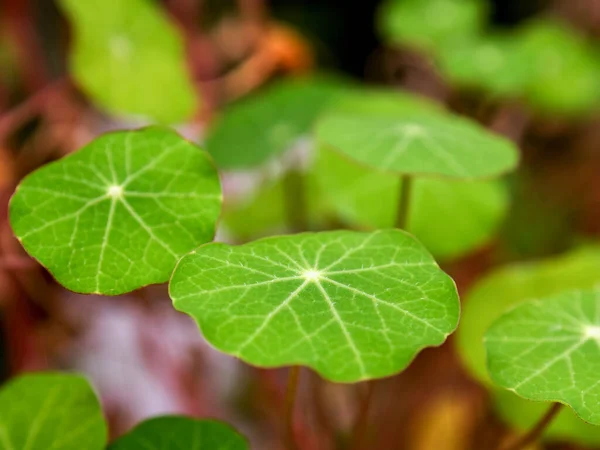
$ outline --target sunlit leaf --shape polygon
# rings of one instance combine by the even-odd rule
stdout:
[[[196,109],[196,95],[187,72],[183,40],[156,2],[149,0],[107,0],[97,1],[59,0],[73,27],[73,44],[70,56],[70,70],[76,82],[97,106],[114,114],[140,116],[164,123],[175,123],[189,119]]]
[[[421,178],[415,179],[407,230],[412,233],[438,258],[448,259],[459,256],[486,243],[496,232],[508,208],[508,192],[500,181],[455,181]],[[353,162],[334,152],[322,148],[312,172],[318,183],[320,195],[339,215],[344,222],[356,226],[370,228],[387,228],[395,225],[400,199],[400,180],[398,175],[379,172]],[[441,214],[445,217],[443,221],[438,220]]]
[[[487,11],[485,2],[478,0],[387,0],[383,5],[379,13],[378,22],[380,33],[386,41],[397,44],[402,44],[428,50],[448,41],[454,41],[470,37],[478,33],[485,21]]]
[[[100,137],[76,153],[43,167],[24,179],[17,189],[10,203],[10,219],[14,232],[26,250],[46,267],[64,287],[78,292],[117,295],[149,284],[167,281],[178,259],[197,246],[212,240],[221,205],[221,192],[217,173],[206,153],[168,129],[152,127],[140,130],[111,133]]]
[[[248,442],[231,427],[225,423],[214,420],[197,420],[185,417],[171,416],[164,416],[147,420],[136,426],[132,431],[118,439],[109,446],[108,450],[174,450],[178,449],[195,450],[249,450]]]
[[[481,382],[490,384],[485,362],[485,353],[483,345],[483,337],[486,330],[500,315],[511,307],[526,300],[557,294],[566,290],[591,288],[600,282],[600,246],[590,246],[556,258],[536,262],[518,263],[493,271],[481,279],[467,294],[456,339],[459,355],[468,371]]]
[[[170,292],[175,308],[192,316],[209,342],[218,349],[258,366],[273,367],[298,364],[309,366],[328,379],[339,382],[352,382],[391,375],[403,369],[422,348],[441,344],[457,325],[459,310],[458,298],[453,281],[440,269],[424,247],[408,234],[398,229],[367,233],[344,231],[314,233],[268,238],[240,246],[209,243],[183,258],[176,269],[170,284]]]
[[[206,145],[220,169],[244,169],[259,165],[282,153],[310,131],[316,119],[332,100],[346,90],[346,84],[333,78],[294,78],[277,82],[269,87],[227,107],[208,131]]]
[[[87,381],[82,376],[53,373],[40,373],[21,376],[10,381],[0,389],[0,450],[100,450],[104,448],[107,437],[107,430],[98,399]]]
[[[361,163],[386,172],[420,175],[439,175],[451,178],[468,179],[496,176],[513,169],[518,163],[518,154],[514,146],[510,141],[486,131],[474,122],[447,114],[418,110],[411,113],[400,114],[378,115],[367,113],[333,113],[325,115],[318,123],[316,133],[318,141],[322,144],[333,148]]]
[[[495,383],[529,400],[561,402],[569,406],[584,420],[600,426],[600,384],[598,377],[600,370],[600,290],[566,291],[553,297],[527,301],[517,306],[497,319],[487,331],[484,338],[489,372]]]

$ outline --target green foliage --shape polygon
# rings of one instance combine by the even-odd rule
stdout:
[[[327,379],[339,382],[352,382],[391,375],[404,369],[421,348],[441,344],[457,325],[459,313],[458,297],[453,281],[442,272],[423,246],[408,234],[397,229],[370,233],[343,231],[302,234],[264,239],[240,246],[207,244],[183,258],[175,270],[170,285],[170,294],[176,308],[194,318],[208,341],[218,349],[258,366],[271,367],[302,364],[311,367]]]
[[[406,45],[427,50],[433,49],[444,42],[468,39],[479,33],[485,21],[487,13],[485,2],[478,0],[387,0],[383,5],[379,13],[378,22],[378,27],[384,40],[393,43]]]
[[[346,83],[333,78],[313,77],[285,79],[275,83],[264,90],[231,105],[224,110],[221,116],[208,131],[206,142],[207,150],[211,153],[220,169],[243,169],[255,167],[270,160],[291,147],[301,138],[309,133],[317,117],[335,98],[347,90]]]
[[[138,425],[130,432],[119,439],[109,446],[108,450],[173,450],[177,449],[196,450],[248,450],[249,446],[245,439],[227,424],[214,420],[197,420],[184,417],[170,416],[148,419]]]
[[[70,72],[76,81],[95,104],[113,114],[140,116],[164,123],[175,123],[189,119],[197,107],[196,95],[187,72],[183,40],[155,2],[151,0],[109,0],[97,1],[59,0],[74,29],[74,43],[70,56]]]
[[[530,400],[560,402],[569,406],[584,420],[600,426],[600,384],[597,377],[600,372],[600,290],[568,291],[552,297],[528,301],[517,306],[497,319],[485,334],[485,344],[490,375],[498,385]]]
[[[88,382],[81,376],[51,373],[23,375],[7,383],[0,391],[0,450],[100,450],[104,448],[107,437],[107,431],[98,400]]]
[[[460,357],[470,373],[483,383],[490,384],[485,362],[485,354],[482,342],[486,330],[500,315],[511,307],[526,300],[557,294],[565,290],[590,288],[600,282],[600,246],[589,246],[556,258],[535,262],[513,264],[492,272],[479,280],[466,296],[456,342]]]
[[[221,192],[217,173],[207,155],[194,145],[167,129],[153,127],[140,130],[112,133],[100,137],[76,153],[39,169],[21,182],[10,203],[10,221],[16,235],[26,250],[50,271],[62,285],[77,292],[115,295],[130,291],[149,284],[166,282],[179,258],[199,245],[212,240],[221,204]]]
[[[493,135],[469,120],[447,114],[421,110],[415,110],[411,112],[392,114],[378,114],[354,112],[336,112],[325,115],[317,125],[316,135],[320,144],[334,148],[351,158],[370,167],[388,172],[415,175],[438,175],[450,178],[471,179],[496,176],[515,168],[518,162],[518,152],[511,142],[499,136]]]
[[[486,243],[496,232],[507,210],[509,201],[507,189],[500,181],[456,181],[422,178],[414,181],[407,230],[416,236],[436,258],[449,259],[460,256]],[[377,171],[353,162],[333,151],[321,149],[312,171],[321,196],[346,224],[372,229],[394,227],[400,199],[400,176]],[[438,220],[441,215],[445,220]]]

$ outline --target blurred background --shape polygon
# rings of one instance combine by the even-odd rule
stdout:
[[[192,117],[173,124],[183,135],[200,143],[224,109],[276,80],[324,70],[364,83],[405,90],[428,97],[516,141],[522,152],[522,168],[502,181],[510,198],[491,236],[475,248],[442,259],[443,267],[456,279],[465,307],[464,329],[440,348],[424,350],[405,373],[376,383],[371,411],[368,449],[486,449],[534,422],[541,409],[490,389],[488,381],[477,370],[478,325],[491,310],[501,310],[515,298],[533,296],[567,287],[582,287],[600,280],[600,0],[400,0],[349,2],[326,0],[147,0],[164,15],[184,44],[186,69],[196,96],[201,99]],[[281,407],[287,371],[255,369],[211,349],[203,340],[191,319],[173,310],[165,286],[152,286],[125,296],[106,298],[73,294],[58,286],[42,267],[24,253],[9,227],[6,204],[20,179],[34,169],[80,148],[102,132],[152,123],[152,118],[115,111],[85,85],[80,58],[75,68],[69,64],[80,11],[73,0],[0,0],[0,305],[0,380],[33,370],[72,370],[86,373],[99,391],[114,438],[146,417],[169,413],[226,419],[250,438],[254,449],[279,449]],[[352,427],[364,386],[336,386],[303,369],[297,431],[304,450],[341,449]],[[255,208],[249,198],[271,198],[264,189],[264,167],[223,173],[226,209],[217,238],[237,242],[287,230],[270,204]],[[541,449],[600,449],[600,430],[564,415]],[[128,2],[89,0],[90,7],[103,4],[98,24]],[[462,32],[477,34],[473,40],[454,37]],[[533,56],[541,56],[535,68],[525,65]],[[529,81],[525,88],[518,77],[526,71]]]

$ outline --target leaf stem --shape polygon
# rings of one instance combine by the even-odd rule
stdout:
[[[368,422],[368,418],[373,396],[375,381],[367,381],[365,384],[365,391],[361,399],[357,416],[353,426],[352,437],[352,450],[358,450],[363,448]]]
[[[502,446],[500,450],[520,450],[524,449],[533,442],[537,441],[546,428],[547,428],[560,411],[562,407],[562,403],[553,403],[543,416],[526,434],[522,436],[515,442],[507,446]]]
[[[295,439],[294,426],[294,412],[297,394],[300,370],[300,366],[292,366],[289,370],[287,387],[285,399],[285,445],[288,450],[299,450]]]
[[[284,197],[286,215],[289,228],[294,232],[301,232],[308,230],[307,217],[307,213],[305,191],[304,174],[298,171],[292,170],[284,177]]]
[[[413,179],[412,175],[402,175],[399,185],[399,200],[397,220],[396,223],[396,227],[400,229],[406,229],[408,221],[409,210],[412,191]]]

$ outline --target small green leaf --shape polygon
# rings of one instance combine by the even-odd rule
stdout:
[[[488,369],[492,378],[499,386],[508,389],[529,400],[561,402],[571,407],[582,419],[595,425],[600,425],[600,382],[597,377],[600,372],[600,290],[570,291],[552,297],[528,301],[517,306],[497,319],[487,331],[484,340],[487,353]]]
[[[483,339],[486,329],[505,311],[511,307],[526,300],[557,294],[566,290],[591,288],[600,282],[600,246],[589,246],[559,257],[535,262],[520,263],[501,268],[490,273],[473,286],[466,297],[456,340],[458,352],[467,370],[480,381],[487,384],[491,383],[486,369]]]
[[[23,375],[8,382],[0,391],[0,450],[100,450],[104,448],[107,438],[107,430],[98,399],[86,379],[80,376],[54,373],[40,373]]]
[[[248,442],[230,426],[222,422],[214,420],[195,420],[190,418],[174,416],[166,416],[148,419],[137,426],[130,432],[117,440],[109,446],[108,450],[174,450],[178,449],[193,450],[249,450]]]
[[[220,169],[242,169],[254,167],[267,161],[287,150],[299,139],[309,133],[317,117],[332,100],[347,89],[346,84],[334,78],[314,78],[286,79],[272,85],[265,89],[227,107],[222,115],[208,131],[206,143],[207,150],[211,153]]]
[[[24,179],[17,189],[10,203],[10,219],[13,230],[26,250],[49,270],[62,285],[76,292],[115,295],[133,290],[145,285],[167,281],[178,259],[197,246],[212,240],[221,204],[221,195],[218,175],[207,154],[172,131],[157,126],[140,130],[110,133],[100,137],[76,153],[43,167]]]
[[[392,375],[405,368],[421,348],[441,344],[456,327],[459,314],[459,303],[454,283],[438,266],[423,246],[407,233],[399,230],[386,230],[369,233],[345,231],[311,233],[262,239],[242,246],[231,246],[215,243],[205,245],[182,259],[175,271],[170,284],[170,294],[176,308],[194,318],[208,341],[218,349],[258,366],[271,367],[302,364],[311,367],[327,379],[338,382],[353,382]]]
[[[524,432],[530,430],[542,417],[548,411],[548,404],[543,402],[537,402],[526,400],[510,391],[499,389],[493,389],[491,395],[494,409],[501,419],[510,425]],[[544,439],[558,441],[568,441],[574,444],[580,444],[586,446],[600,446],[600,428],[580,420],[570,408],[563,408],[544,432]]]
[[[498,229],[508,208],[509,199],[507,190],[501,181],[455,181],[421,178],[414,181],[410,212],[406,229],[417,237],[437,259],[450,259],[460,256],[486,243]],[[345,222],[355,226],[371,228],[390,228],[395,223],[400,200],[400,179],[398,175],[384,173],[365,167],[326,149],[321,149],[311,173],[318,185],[320,195]],[[438,220],[440,214],[444,214],[444,221]]]
[[[156,3],[150,0],[105,0],[101,1],[59,0],[74,29],[74,40],[70,58],[70,70],[76,81],[98,106],[114,114],[142,116],[164,123],[175,123],[189,119],[196,109],[196,95],[187,72],[183,40]]]
[[[470,179],[496,176],[515,168],[518,162],[518,152],[512,143],[506,139],[488,132],[473,122],[447,114],[416,110],[412,113],[383,115],[356,113],[336,113],[328,114],[319,121],[316,133],[318,141],[322,144],[334,148],[361,163],[382,171],[418,175],[439,175],[451,178]]]
[[[470,37],[479,33],[485,21],[487,13],[485,2],[478,0],[387,0],[383,4],[378,17],[378,26],[380,33],[386,41],[397,44],[404,44],[426,50],[430,50],[446,42],[460,40]]]

